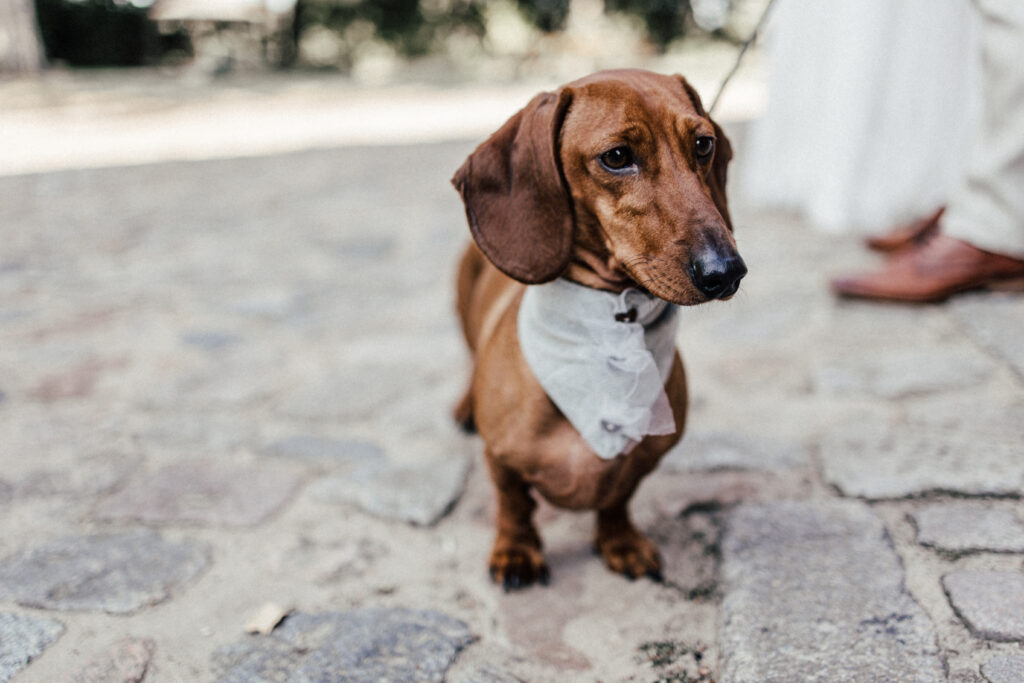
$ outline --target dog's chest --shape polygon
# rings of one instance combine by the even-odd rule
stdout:
[[[561,279],[546,284],[528,287],[520,305],[517,322],[519,342],[526,361],[549,397],[598,456],[608,459],[629,451],[646,436],[675,433],[675,422],[664,388],[672,366],[678,320],[677,307],[633,288],[618,294],[598,291]]]

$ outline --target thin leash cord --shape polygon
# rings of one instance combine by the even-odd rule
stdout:
[[[725,77],[719,87],[709,110],[709,114],[714,113],[724,91],[729,82],[738,70],[748,49],[756,40],[774,4],[775,0],[769,0],[750,36],[742,45],[731,69]]]

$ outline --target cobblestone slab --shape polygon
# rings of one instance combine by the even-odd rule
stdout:
[[[1007,552],[1024,552],[1024,524],[1013,510],[961,503],[934,504],[911,514],[917,528],[917,541],[924,545],[955,553],[978,551]]]
[[[145,677],[155,649],[155,642],[150,639],[128,638],[115,643],[70,677],[66,683],[140,683]]]
[[[128,486],[101,502],[97,507],[96,516],[103,519],[132,519],[155,524],[188,523],[234,526],[253,526],[263,521],[281,507],[296,491],[302,480],[302,474],[294,468],[275,462],[235,463],[209,459],[194,459],[170,464],[130,482]]]
[[[544,680],[542,676],[536,675],[542,666],[533,656],[527,663],[524,657],[518,656],[508,648],[507,644],[488,639],[485,637],[462,650],[453,664],[445,674],[445,683],[524,683],[525,681]]]
[[[719,313],[724,319],[711,327],[711,334],[716,341],[739,343],[748,349],[754,346],[770,346],[805,329],[809,319],[814,312],[815,294],[795,291],[789,291],[786,295],[775,298],[770,306],[730,306]],[[702,317],[703,311],[695,317]]]
[[[571,583],[558,585],[559,597],[554,600],[543,592],[525,592],[504,594],[499,599],[498,613],[504,622],[504,635],[520,656],[527,656],[551,666],[570,679],[584,676],[583,672],[594,674],[593,663],[580,648],[567,641],[565,630],[568,625],[580,612],[585,590],[581,582],[577,579]]]
[[[376,683],[380,681],[441,682],[460,650],[474,640],[465,623],[434,611],[418,611],[400,608],[375,608],[355,611],[314,614],[293,614],[268,636],[249,639],[241,644],[222,648],[214,654],[214,665],[221,683],[251,683],[255,681],[345,681],[349,683]]]
[[[654,502],[655,508],[662,517],[673,519],[694,510],[712,510],[730,507],[742,502],[757,502],[763,499],[759,497],[760,490],[777,491],[780,477],[765,472],[745,471],[722,471],[684,474],[674,474],[659,471],[644,481],[644,495],[649,495]],[[794,494],[805,487],[797,483],[792,489]]]
[[[340,439],[311,434],[301,434],[280,438],[266,445],[262,450],[263,454],[294,459],[326,467],[359,466],[387,457],[384,451],[378,444],[352,439]]]
[[[43,652],[46,648],[58,638],[64,630],[64,626],[56,620],[18,615],[7,613],[0,613],[0,682],[5,682],[9,680]]]
[[[724,593],[720,636],[721,680],[725,683],[814,680],[835,682],[872,680],[941,681],[945,679],[930,620],[907,592],[903,584],[903,569],[879,519],[868,507],[857,502],[787,502],[741,506],[730,517],[723,543]]]
[[[973,634],[979,637],[999,641],[1024,641],[1024,573],[1007,571],[958,571],[943,576],[943,585],[953,607],[965,622]]]
[[[907,425],[900,428],[877,427],[877,431],[868,429],[862,424],[851,424],[823,438],[821,453],[824,478],[846,495],[877,499],[906,497],[932,492],[953,492],[968,495],[1019,495],[1024,493],[1024,442],[1008,435],[976,429],[946,430]]]
[[[346,421],[368,418],[388,403],[401,396],[403,388],[408,385],[410,376],[414,377],[423,374],[423,368],[379,365],[355,367],[324,377],[304,385],[286,394],[281,400],[279,410],[283,415],[295,418]]]
[[[679,518],[661,519],[649,528],[650,539],[657,543],[663,558],[663,572],[666,583],[682,593],[687,599],[700,600],[717,596],[719,563],[718,554],[720,539],[720,526],[716,518],[709,514],[694,512]]]
[[[983,432],[998,434],[1002,438],[1024,442],[1024,422],[1018,418],[1024,413],[1024,391],[1010,391],[994,395],[986,393],[970,394],[947,392],[920,399],[901,405],[908,423],[919,427],[952,431]]]
[[[206,552],[194,543],[168,541],[153,531],[132,532],[64,538],[9,557],[0,562],[0,597],[12,598],[22,605],[57,610],[92,610],[113,613],[130,613],[144,606],[156,604],[168,598],[173,589],[198,574],[207,565]]]
[[[280,373],[254,371],[254,368],[274,367],[283,361],[271,350],[256,350],[228,355],[223,358],[211,357],[206,364],[195,367],[183,367],[165,382],[153,387],[137,400],[140,404],[155,411],[168,412],[185,408],[201,413],[219,410],[228,410],[255,405],[277,392],[281,377]]]
[[[404,459],[391,458],[365,461],[341,474],[322,477],[310,486],[311,495],[325,501],[356,505],[368,513],[387,519],[403,521],[418,525],[432,525],[444,516],[460,497],[464,489],[471,462],[470,454],[471,440],[457,437],[453,440],[443,439],[431,440],[425,437],[418,443],[410,443],[406,446],[415,455]]]
[[[210,412],[178,412],[149,414],[140,412],[134,418],[131,428],[132,435],[143,451],[170,450],[177,453],[192,450],[202,453],[233,452],[245,448],[254,437],[255,421],[243,418],[229,418]]]
[[[224,332],[211,330],[196,330],[182,334],[181,341],[185,344],[193,346],[208,351],[214,352],[222,350],[239,343],[243,339],[240,335],[228,332]]]
[[[994,371],[995,365],[981,353],[968,347],[964,348],[923,349],[917,348],[898,350],[890,349],[883,353],[857,357],[853,360],[840,363],[832,361],[818,369],[814,374],[816,390],[825,394],[865,393],[884,398],[893,399],[950,389],[957,389],[980,383]]]
[[[67,499],[89,498],[108,493],[121,485],[139,465],[142,459],[138,456],[108,451],[78,458],[73,468],[63,467],[32,470],[18,482],[17,496],[61,496]]]
[[[1024,346],[1020,342],[1020,326],[1024,316],[1024,297],[1017,295],[987,294],[983,296],[958,297],[951,302],[949,309],[962,324],[962,329],[979,343],[1003,357],[1015,370],[1020,377],[1024,379]]]
[[[1006,655],[993,657],[981,666],[981,673],[989,683],[1021,683],[1024,679],[1024,655]]]
[[[731,469],[777,471],[801,466],[809,462],[810,456],[806,445],[799,443],[791,443],[768,439],[755,435],[736,433],[696,431],[692,434],[686,434],[680,443],[663,458],[660,467],[668,471],[707,471]]]

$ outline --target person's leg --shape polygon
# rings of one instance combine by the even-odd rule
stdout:
[[[1019,0],[974,0],[981,17],[981,51],[982,119],[974,136],[966,179],[955,191],[939,224],[939,231],[922,242],[897,251],[878,271],[833,280],[831,289],[841,296],[915,302],[938,302],[957,292],[1024,283],[1024,67],[1024,3]]]
[[[966,180],[952,196],[942,220],[942,232],[984,250],[1024,260],[1024,3],[1019,0],[973,0],[981,16],[982,63],[981,68],[982,105],[981,118],[970,154]]]

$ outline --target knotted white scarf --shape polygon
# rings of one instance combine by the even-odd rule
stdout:
[[[608,459],[629,451],[648,434],[671,434],[676,428],[664,387],[672,366],[677,325],[677,307],[637,289],[628,289],[619,294],[598,291],[561,278],[546,284],[527,287],[518,312],[518,337],[525,359],[552,401],[600,457]]]

